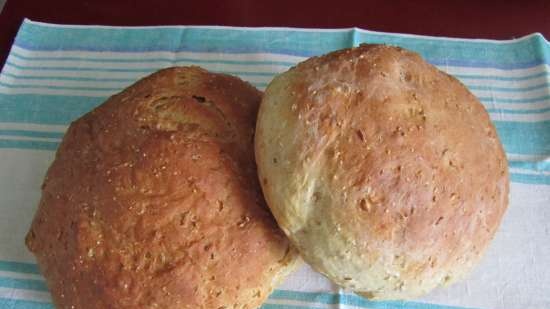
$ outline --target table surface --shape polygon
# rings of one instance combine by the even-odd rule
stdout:
[[[331,28],[358,27],[370,30],[454,37],[474,38],[509,39],[540,31],[546,38],[550,37],[550,1],[544,0],[517,1],[505,0],[496,1],[448,0],[424,0],[418,1],[400,0],[314,1],[280,0],[271,2],[252,0],[226,1],[201,1],[160,0],[150,1],[128,0],[47,0],[8,0],[0,16],[0,66],[2,66],[21,22],[26,17],[37,21],[72,24],[133,25],[217,25],[240,26],[273,26]]]

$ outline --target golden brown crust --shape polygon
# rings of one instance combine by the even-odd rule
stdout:
[[[311,265],[337,283],[371,298],[390,299],[414,297],[461,277],[473,267],[491,240],[507,207],[509,184],[506,158],[494,127],[482,105],[461,83],[422,60],[417,54],[395,47],[376,45],[363,45],[357,48],[339,51],[308,60],[278,77],[268,86],[258,116],[256,140],[256,155],[258,170],[266,200],[281,227]]]
[[[26,240],[28,248],[36,255],[41,270],[45,276],[55,304],[61,308],[255,308],[264,301],[273,287],[291,268],[296,256],[266,208],[257,181],[252,148],[255,120],[261,93],[251,86],[234,77],[211,73],[195,67],[164,69],[138,82],[71,124],[44,181],[42,200]]]

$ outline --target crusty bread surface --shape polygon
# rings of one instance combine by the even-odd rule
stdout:
[[[298,255],[279,229],[265,205],[257,179],[253,148],[254,127],[261,92],[236,77],[211,73],[196,67],[180,67],[161,70],[139,81],[71,124],[44,181],[40,205],[26,239],[27,246],[35,254],[56,306],[60,308],[127,308],[250,309],[259,307],[274,287],[293,267]]]
[[[418,54],[400,48],[380,45],[362,45],[357,48],[338,51],[319,57],[311,58],[275,78],[268,86],[259,111],[255,141],[256,158],[260,180],[266,200],[280,226],[300,252],[305,261],[336,283],[372,299],[406,299],[420,296],[438,286],[448,284],[464,276],[477,263],[493,237],[507,207],[509,186],[507,162],[502,146],[486,111],[473,94],[457,80],[424,61]]]

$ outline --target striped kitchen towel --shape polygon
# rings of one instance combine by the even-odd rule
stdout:
[[[269,299],[263,309],[334,308],[438,309],[449,308],[496,308],[505,309],[550,308],[550,45],[539,33],[508,41],[453,39],[373,32],[359,29],[342,29],[332,30],[277,28],[179,27],[120,27],[55,25],[24,20],[0,76],[0,308],[53,308],[43,279],[39,273],[34,260],[24,246],[24,237],[40,198],[40,184],[69,123],[141,77],[161,68],[177,65],[198,65],[210,70],[238,75],[262,90],[276,74],[309,57],[365,42],[398,45],[418,52],[430,62],[461,80],[484,104],[496,126],[509,158],[511,178],[511,203],[501,228],[481,264],[467,280],[413,302],[371,302],[338,288],[305,266],[290,277]]]

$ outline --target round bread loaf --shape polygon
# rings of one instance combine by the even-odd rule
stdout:
[[[357,48],[343,50],[307,60],[275,78],[267,88],[259,112],[255,141],[255,148],[260,180],[266,200],[280,226],[310,265],[338,284],[373,299],[403,299],[415,297],[460,278],[478,261],[492,238],[507,207],[509,184],[506,158],[494,128],[483,106],[460,82],[427,63],[417,54],[400,48],[380,45],[362,45]]]
[[[276,224],[265,205],[257,179],[253,147],[254,124],[262,92],[235,77],[211,73],[195,67],[165,69],[141,80],[73,123],[66,134],[43,184],[41,201],[26,241],[28,247],[36,256],[57,308],[160,308],[249,309],[259,307],[274,287],[293,267],[297,254]]]

